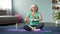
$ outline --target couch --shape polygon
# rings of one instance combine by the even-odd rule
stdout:
[[[0,10],[0,24],[7,24],[14,23],[18,23],[18,17],[16,16],[9,15],[7,14],[7,10]]]

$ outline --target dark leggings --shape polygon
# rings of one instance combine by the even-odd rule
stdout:
[[[41,23],[37,25],[30,25],[33,27],[36,27],[36,29],[41,29],[41,31],[44,26],[44,23]],[[32,28],[31,29],[28,25],[24,25],[23,28],[28,31],[32,31]]]

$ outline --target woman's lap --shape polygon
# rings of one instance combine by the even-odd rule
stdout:
[[[28,25],[24,25],[24,27],[23,28],[28,31],[31,31],[32,28],[31,28],[32,27],[36,27],[36,29],[42,29],[44,27],[44,23],[41,23],[37,25],[29,25],[32,26],[30,27]]]

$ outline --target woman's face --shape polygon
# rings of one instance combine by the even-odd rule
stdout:
[[[33,12],[36,12],[37,11],[37,7],[35,6],[33,6],[32,9]]]

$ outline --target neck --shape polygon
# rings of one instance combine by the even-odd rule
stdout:
[[[33,13],[37,13],[35,12],[33,11]]]

